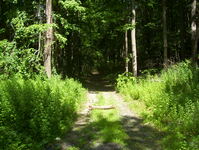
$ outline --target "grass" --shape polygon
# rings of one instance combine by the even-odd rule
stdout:
[[[95,109],[97,110],[92,110],[90,114],[90,122],[84,127],[78,130],[76,134],[78,135],[77,139],[72,139],[72,141],[75,141],[73,149],[81,149],[88,150],[93,148],[96,147],[100,148],[109,143],[113,143],[118,146],[125,146],[125,142],[128,137],[128,136],[125,132],[122,126],[119,113],[116,109],[105,110],[101,110]],[[113,99],[106,99],[100,94],[98,94],[98,102],[94,105],[114,105],[115,103]]]
[[[150,113],[147,111],[149,111],[146,107],[145,103],[142,101],[136,100],[128,99],[125,97],[124,96],[125,100],[128,102],[128,105],[130,109],[135,111],[136,112],[138,116],[145,116],[143,115]]]
[[[129,77],[121,75],[118,80],[117,88],[119,92],[123,94],[125,98],[129,103],[131,108],[135,110],[143,117],[149,122],[153,123],[157,127],[167,132],[168,136],[162,141],[164,145],[164,149],[173,150],[173,149],[180,150],[186,149],[187,150],[192,150],[199,149],[198,145],[199,137],[199,118],[198,114],[199,110],[199,70],[192,68],[189,62],[182,62],[182,63],[175,65],[164,71],[159,75],[148,76],[147,78],[139,78]]]
[[[105,143],[116,143],[123,146],[125,145],[125,142],[124,142],[127,137],[127,136],[123,128],[122,127],[120,120],[120,116],[117,110],[115,109],[112,109],[108,110],[93,110],[91,116],[91,121],[94,122],[98,122],[98,135],[97,133],[95,139],[97,139],[96,142]],[[98,105],[114,105],[114,103],[115,103],[113,99],[108,99],[110,100],[105,99],[102,95],[99,95],[99,101],[95,104]]]

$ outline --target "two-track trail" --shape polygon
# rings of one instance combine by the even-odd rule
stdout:
[[[88,81],[86,85],[89,90],[88,95],[88,100],[83,109],[79,114],[79,116],[72,129],[71,132],[67,133],[65,137],[61,140],[60,144],[62,150],[161,150],[160,141],[162,135],[159,131],[148,125],[144,124],[142,119],[136,115],[133,111],[129,109],[128,104],[123,100],[121,96],[114,91],[111,84],[108,81],[101,78],[100,75],[95,75]],[[115,108],[106,110],[102,109],[89,109],[89,106],[112,106]]]

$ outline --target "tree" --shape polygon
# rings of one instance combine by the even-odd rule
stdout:
[[[166,0],[161,1],[163,2],[163,40],[164,54],[164,67],[167,67],[168,65],[168,50],[167,47],[168,49],[167,36],[167,20],[166,13],[167,15],[166,11],[167,12],[166,4]]]
[[[198,40],[197,29],[196,18],[196,14],[197,0],[193,0],[191,9],[192,7],[191,12],[192,21],[191,24],[191,30],[192,38],[191,36],[192,44],[192,62],[194,66],[197,66],[197,48]]]
[[[197,33],[198,29],[197,20],[196,0],[182,0],[178,2],[170,0],[152,0],[146,1],[126,0],[118,1],[116,4],[114,0],[107,1],[97,0],[61,0],[57,1],[47,0],[34,0],[30,1],[18,0],[4,0],[0,2],[0,36],[0,57],[5,58],[5,53],[9,58],[11,53],[16,52],[15,62],[11,62],[12,59],[0,59],[0,63],[3,67],[2,72],[22,73],[24,75],[41,73],[41,69],[44,64],[46,75],[50,78],[51,72],[51,65],[55,68],[56,72],[64,77],[68,76],[70,77],[88,75],[93,68],[102,71],[127,72],[132,71],[136,77],[137,74],[137,64],[139,64],[139,69],[143,70],[152,68],[158,70],[163,66],[168,66],[168,58],[174,62],[192,58],[193,62],[197,61]],[[136,49],[139,49],[139,57],[137,57]],[[53,8],[53,22],[52,19],[52,6]],[[52,42],[54,49],[52,54]],[[129,60],[132,64],[129,67]],[[10,71],[5,71],[8,67]],[[190,27],[191,21],[193,25]],[[20,60],[19,64],[16,60]],[[19,65],[20,63],[20,67],[14,67]],[[42,58],[44,63],[41,63]]]
[[[52,20],[52,0],[46,0],[46,23],[50,25],[47,31],[46,32],[46,37],[44,51],[44,63],[45,71],[49,79],[51,76],[51,59],[52,47],[53,35]]]
[[[127,72],[129,72],[128,67],[129,67],[128,64],[128,60],[129,62],[128,57],[128,31],[129,30],[125,31],[125,72],[129,73]]]
[[[38,13],[37,11],[38,23],[41,24],[42,23],[42,19],[41,8],[42,4],[41,6],[41,0],[39,0],[38,5]],[[42,35],[40,31],[38,39],[38,53],[40,53],[42,45]]]
[[[136,28],[134,27],[133,28],[131,31],[131,36],[132,52],[132,69],[134,76],[137,76],[137,56],[136,41]],[[132,18],[131,23],[133,27],[134,25],[135,26],[136,22],[136,16],[135,5],[135,1],[132,2],[134,2],[132,8]]]

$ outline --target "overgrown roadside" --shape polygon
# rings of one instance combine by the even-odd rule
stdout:
[[[0,80],[0,150],[25,150],[29,149],[34,150],[40,150],[50,146],[56,137],[60,137],[62,135],[66,132],[70,130],[76,118],[76,113],[78,112],[79,108],[86,98],[86,91],[79,82],[72,79],[61,80],[59,76],[54,76],[50,79],[47,79],[41,76],[38,76],[33,79],[24,79],[18,76],[16,76],[9,79]]]
[[[198,68],[193,67],[189,60],[172,66],[164,70],[158,75],[152,75],[148,74],[145,78],[141,77],[137,78],[130,76],[122,75],[121,74],[117,80],[117,90],[122,94],[132,110],[134,110],[140,114],[146,121],[151,123],[157,128],[166,133],[162,141],[163,149],[170,150],[195,150],[199,149],[199,119],[198,115],[199,109],[199,72]]]

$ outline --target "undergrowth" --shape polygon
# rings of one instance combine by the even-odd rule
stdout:
[[[72,79],[61,80],[59,77],[53,77],[50,79],[43,79],[40,77],[36,77],[36,79],[31,79],[25,80],[18,77],[13,78],[0,81],[0,145],[0,149],[9,150],[36,149],[42,149],[45,145],[61,135],[70,128],[76,116],[76,112],[83,100],[85,95],[85,91],[80,84]]]
[[[192,68],[189,62],[183,62],[169,68],[165,70],[159,75],[155,75],[151,76],[149,75],[145,78],[137,78],[129,76],[124,75],[120,75],[117,81],[117,90],[123,95],[130,104],[133,100],[137,106],[145,106],[142,108],[138,109],[139,113],[149,121],[156,125],[158,127],[165,130],[167,134],[166,135],[163,141],[164,149],[173,150],[194,150],[199,149],[199,70]]]

